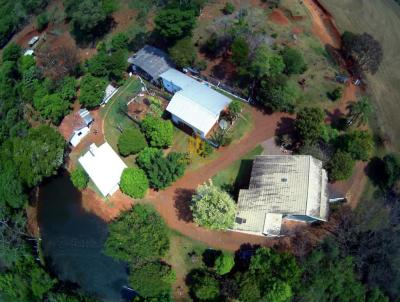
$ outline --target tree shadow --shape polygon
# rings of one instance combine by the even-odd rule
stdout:
[[[243,159],[242,161],[241,159],[239,170],[235,180],[233,193],[235,197],[237,197],[239,193],[240,189],[247,189],[249,185],[250,181],[251,173],[252,172],[253,160],[249,159]]]
[[[196,192],[194,191],[196,190],[179,188],[175,190],[174,201],[174,206],[176,210],[178,215],[178,219],[187,222],[192,222],[193,220],[193,216],[190,207],[192,195]]]
[[[235,67],[227,58],[223,57],[220,63],[212,67],[211,72],[212,76],[220,80],[231,80],[235,78],[236,73],[236,69]]]
[[[250,262],[251,258],[255,253],[257,249],[261,247],[260,245],[253,245],[249,243],[245,243],[240,246],[240,247],[235,253],[235,268],[239,271],[245,271],[248,269]]]
[[[207,249],[203,252],[202,256],[202,260],[205,265],[210,268],[214,267],[215,265],[216,259],[223,253],[219,250],[209,249]]]
[[[116,26],[116,23],[111,16],[105,20],[92,29],[90,33],[82,31],[77,27],[73,26],[71,33],[74,37],[77,44],[80,48],[94,47],[98,41],[102,39],[112,28]]]
[[[366,174],[374,185],[380,187],[383,185],[385,177],[386,177],[384,171],[384,164],[383,160],[377,157],[373,157],[368,164],[365,169]]]

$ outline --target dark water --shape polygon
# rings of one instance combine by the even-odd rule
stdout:
[[[81,193],[74,188],[69,178],[68,174],[64,173],[41,187],[39,199],[39,211],[38,215],[41,232],[43,251],[47,264],[56,275],[62,280],[77,283],[86,291],[94,295],[102,301],[123,301],[122,296],[125,296],[122,287],[127,284],[127,269],[126,264],[118,262],[102,253],[103,245],[107,236],[107,224],[96,216],[85,211],[81,206]]]

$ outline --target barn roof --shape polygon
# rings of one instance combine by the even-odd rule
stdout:
[[[165,52],[157,48],[147,45],[141,49],[133,56],[128,59],[128,62],[138,67],[144,71],[151,76],[153,80],[157,80],[162,73],[173,67],[173,63]]]
[[[176,116],[188,124],[201,131],[205,134],[209,132],[216,122],[221,111],[227,107],[231,101],[231,99],[209,87],[205,84],[201,83],[194,79],[174,69],[169,69],[169,70],[160,75],[160,77],[172,83],[182,89],[175,93],[168,106],[167,111]]]
[[[238,210],[237,217],[234,229],[250,232],[263,233],[266,214],[271,213],[287,215],[305,215],[320,220],[326,220],[328,213],[328,206],[327,176],[326,172],[322,167],[322,162],[308,155],[262,155],[256,157],[253,166],[250,182],[249,189],[240,190],[238,201]]]

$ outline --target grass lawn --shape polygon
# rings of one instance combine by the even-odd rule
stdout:
[[[130,127],[136,127],[135,123],[125,115],[119,111],[120,104],[126,103],[132,98],[140,91],[141,87],[140,81],[135,78],[130,78],[119,90],[113,97],[105,107],[102,112],[104,119],[104,135],[106,140],[112,147],[116,151],[118,151],[118,147],[117,145],[118,139],[121,134],[119,128],[124,129]],[[129,156],[127,157],[121,157],[128,166],[134,166],[134,156]]]
[[[250,177],[252,166],[252,162],[256,155],[260,155],[263,151],[262,146],[258,145],[258,146],[238,160],[233,163],[227,168],[221,171],[212,178],[213,184],[222,188],[227,189],[236,195],[239,189],[246,188],[248,184]]]

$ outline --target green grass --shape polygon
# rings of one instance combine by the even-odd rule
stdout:
[[[135,78],[130,78],[119,90],[113,98],[109,102],[102,111],[103,116],[105,116],[104,125],[104,133],[106,141],[110,144],[115,151],[118,151],[118,147],[117,145],[119,136],[121,135],[119,128],[124,129],[130,127],[136,127],[137,125],[130,119],[125,115],[119,111],[120,104],[126,103],[136,95],[140,91],[141,85],[140,81]],[[134,166],[134,156],[130,156],[126,157],[121,157],[125,163],[129,166]]]
[[[233,193],[237,193],[239,189],[247,187],[250,177],[252,166],[253,160],[256,156],[262,154],[263,150],[262,146],[258,145],[258,146],[238,160],[231,164],[230,166],[216,174],[212,179],[213,184],[217,186],[222,188],[227,189]]]
[[[251,131],[254,127],[254,123],[250,112],[250,105],[246,104],[245,105],[240,117],[233,126],[231,130],[230,130],[233,143],[241,138],[247,133]]]

